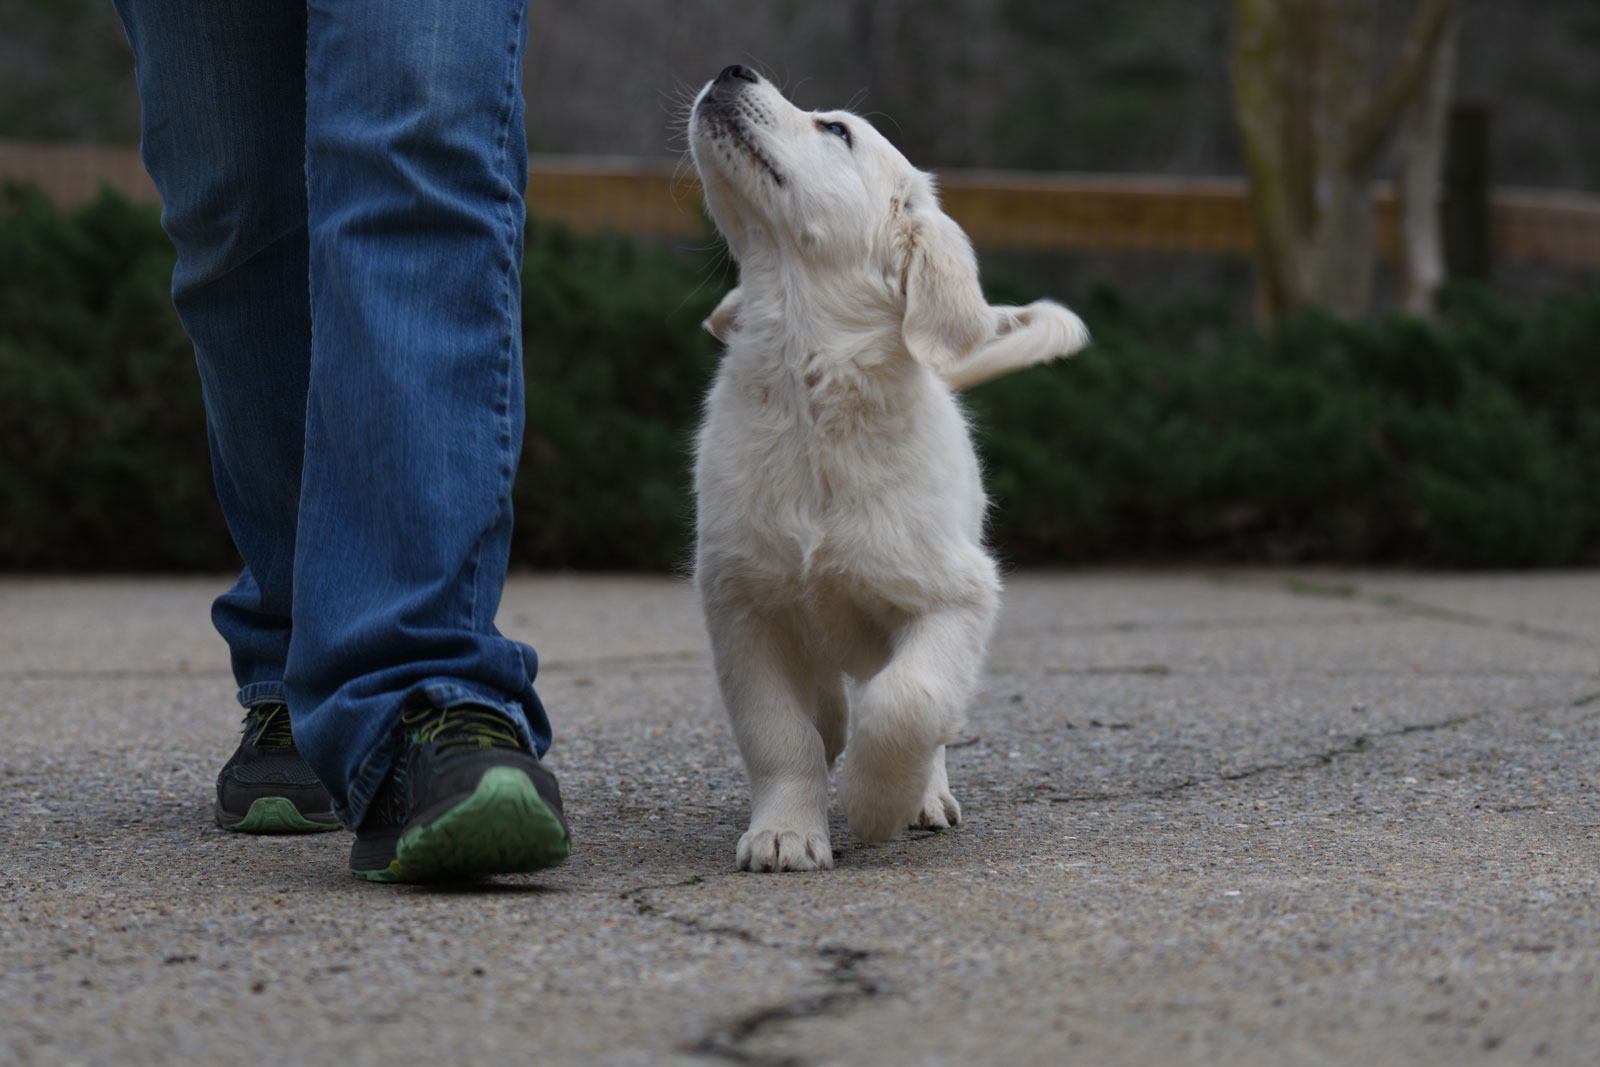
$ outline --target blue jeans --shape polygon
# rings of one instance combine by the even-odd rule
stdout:
[[[115,0],[136,56],[143,119],[142,154],[164,201],[162,220],[178,251],[172,297],[197,353],[217,492],[245,566],[237,582],[214,606],[214,623],[229,645],[242,704],[287,700],[297,744],[330,793],[342,823],[355,827],[392,762],[398,716],[407,706],[474,703],[502,710],[534,752],[544,755],[551,730],[532,684],[538,662],[532,649],[501,636],[494,624],[508,563],[512,484],[523,431],[519,292],[527,169],[520,70],[526,41],[525,0],[312,0],[302,8],[280,0]]]

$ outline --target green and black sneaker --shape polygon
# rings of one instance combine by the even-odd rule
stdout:
[[[338,830],[338,821],[331,809],[330,797],[298,750],[293,739],[287,705],[277,702],[251,706],[244,719],[243,738],[238,749],[218,774],[215,813],[216,823],[225,830],[259,834],[284,834]]]
[[[556,779],[520,742],[511,723],[500,713],[482,706],[463,705],[446,709],[424,708],[403,712],[399,732],[401,743],[391,771],[380,786],[357,832],[349,861],[355,877],[380,882],[444,881],[537,870],[560,865],[569,854],[570,842]]]

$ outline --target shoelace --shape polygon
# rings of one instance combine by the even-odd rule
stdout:
[[[401,723],[416,743],[436,743],[440,752],[464,748],[521,748],[521,743],[510,723],[502,715],[486,709],[459,706],[445,709],[422,708],[402,713]]]
[[[246,728],[255,730],[250,743],[256,747],[286,749],[295,748],[287,706],[280,703],[260,705],[250,709],[245,718]]]

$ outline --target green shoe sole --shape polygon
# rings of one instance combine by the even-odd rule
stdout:
[[[285,797],[262,797],[254,801],[242,819],[232,818],[219,809],[215,810],[216,824],[224,830],[252,834],[294,834],[333,831],[340,827],[331,814],[326,817],[328,821],[319,821],[305,816]]]
[[[386,867],[373,870],[351,869],[356,877],[375,882],[406,882],[472,878],[494,874],[527,872],[558,866],[569,856],[570,844],[562,824],[540,796],[527,773],[512,767],[493,767],[484,773],[472,795],[427,823],[407,830],[397,842],[395,859]]]

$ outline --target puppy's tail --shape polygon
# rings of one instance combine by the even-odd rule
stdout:
[[[952,390],[966,389],[1019,369],[1075,354],[1087,346],[1090,340],[1089,331],[1079,316],[1065,307],[1052,301],[1041,300],[1023,307],[1000,306],[992,309],[997,315],[996,335],[941,375]]]

